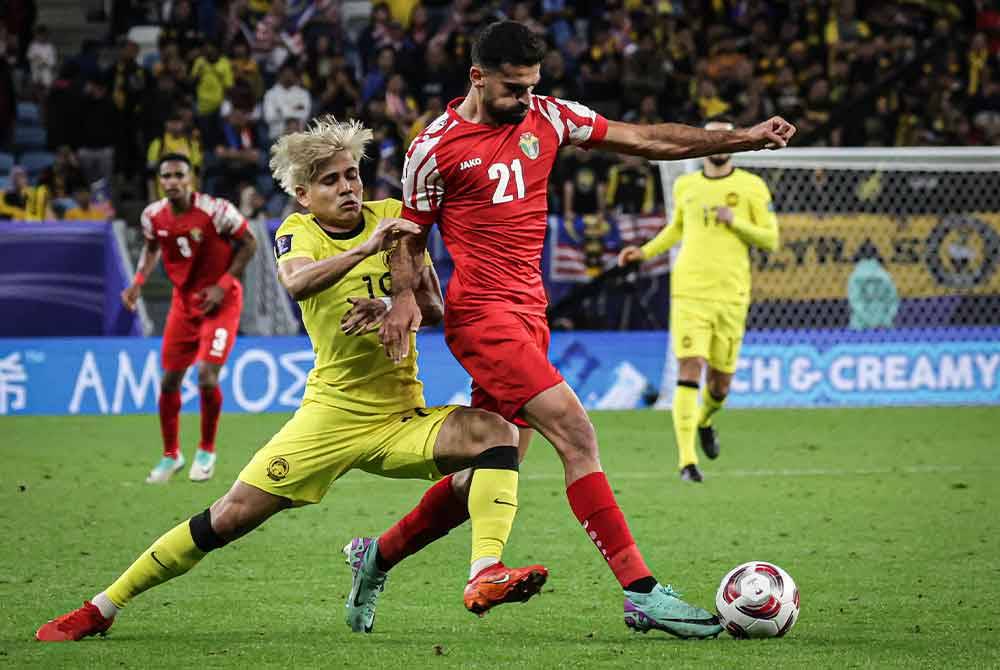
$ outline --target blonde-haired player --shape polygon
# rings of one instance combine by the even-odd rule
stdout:
[[[705,455],[714,460],[720,451],[711,417],[723,407],[736,367],[750,300],[751,277],[748,251],[752,245],[769,251],[779,247],[778,227],[770,193],[762,178],[734,167],[729,153],[705,157],[702,171],[678,177],[673,186],[673,211],[671,223],[643,247],[628,246],[620,252],[619,265],[647,260],[665,252],[679,241],[683,243],[671,275],[671,305],[670,324],[671,342],[678,359],[678,379],[673,402],[673,417],[681,480],[702,482],[694,445],[696,429]],[[711,121],[704,126],[708,130],[733,130],[731,122]],[[699,386],[705,364],[708,368],[700,412],[698,406]]]
[[[285,136],[272,148],[271,169],[280,183],[310,213],[290,215],[276,232],[275,252],[280,280],[300,307],[316,356],[299,410],[254,456],[228,492],[207,509],[159,537],[114,583],[82,607],[43,625],[35,635],[42,641],[76,640],[107,631],[119,610],[138,594],[191,570],[206,554],[250,532],[280,510],[320,502],[335,480],[353,468],[388,477],[435,480],[470,467],[472,475],[443,480],[448,490],[435,492],[460,500],[472,524],[472,564],[464,595],[465,607],[479,615],[497,604],[527,599],[539,591],[548,574],[544,567],[507,568],[500,560],[517,508],[517,429],[491,412],[455,406],[425,408],[415,353],[396,365],[384,355],[375,329],[387,309],[387,255],[397,234],[418,232],[416,225],[399,217],[402,203],[392,200],[363,203],[359,164],[372,133],[357,122],[341,123],[327,116],[305,131]],[[388,567],[379,563],[379,541],[367,539],[353,549],[354,582],[347,602],[347,622],[354,631],[372,631],[376,599],[383,587]],[[425,322],[436,323],[442,318],[443,302],[437,277],[429,261],[423,269],[418,299]]]

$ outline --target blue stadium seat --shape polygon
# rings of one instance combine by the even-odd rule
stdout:
[[[24,153],[20,159],[20,163],[24,168],[30,177],[35,177],[45,169],[53,164],[55,160],[55,155],[51,153],[43,151],[34,151]]]
[[[11,180],[9,175],[2,175],[0,178],[0,191],[6,192],[10,186]]]
[[[16,149],[20,152],[44,150],[46,145],[46,133],[44,128],[20,125],[16,125],[14,133],[14,144]]]
[[[8,175],[14,164],[14,158],[12,154],[0,152],[0,175]]]
[[[23,101],[17,103],[17,121],[26,125],[39,125],[41,121],[40,113],[38,105],[31,102]]]

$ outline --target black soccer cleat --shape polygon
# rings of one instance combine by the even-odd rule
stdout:
[[[692,463],[685,466],[680,470],[680,477],[682,481],[702,482],[704,477],[696,465]]]
[[[717,438],[717,433],[713,426],[706,426],[704,427],[698,427],[698,432],[700,444],[703,451],[707,458],[712,459],[716,459],[719,455],[720,447]]]

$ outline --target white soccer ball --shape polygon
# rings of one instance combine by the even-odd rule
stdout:
[[[761,561],[753,561],[738,566],[729,572],[722,580],[716,595],[716,606],[721,625],[733,636],[740,639],[753,638],[781,637],[790,630],[798,618],[800,609],[800,602],[798,589],[794,581],[788,573],[776,565]]]

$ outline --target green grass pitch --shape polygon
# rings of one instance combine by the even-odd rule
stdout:
[[[718,418],[723,454],[717,462],[702,461],[707,479],[702,486],[678,481],[669,414],[650,412],[594,413],[605,468],[647,560],[662,581],[673,583],[691,601],[711,607],[718,582],[728,569],[748,559],[770,560],[787,569],[801,588],[802,618],[785,639],[744,642],[735,640],[681,641],[660,634],[635,635],[622,625],[622,592],[567,508],[560,466],[549,445],[537,439],[522,469],[521,508],[506,556],[509,563],[544,562],[552,573],[542,595],[525,604],[500,607],[481,620],[464,611],[461,598],[468,560],[468,528],[462,528],[394,569],[382,596],[374,635],[353,635],[343,623],[342,612],[350,577],[339,550],[352,535],[377,533],[414,505],[425,485],[352,473],[336,484],[322,504],[281,514],[258,531],[209,557],[187,575],[139,597],[119,618],[107,638],[47,646],[32,640],[36,627],[105,587],[158,535],[221,496],[249,456],[283,423],[284,415],[225,415],[220,428],[220,465],[214,482],[194,484],[181,477],[161,488],[142,483],[160,448],[154,417],[0,418],[0,668],[140,667],[255,668],[550,668],[554,667],[787,668],[999,667],[1000,628],[1000,410],[991,407],[789,411],[728,411]],[[184,415],[182,438],[189,456],[196,442],[197,415]]]

